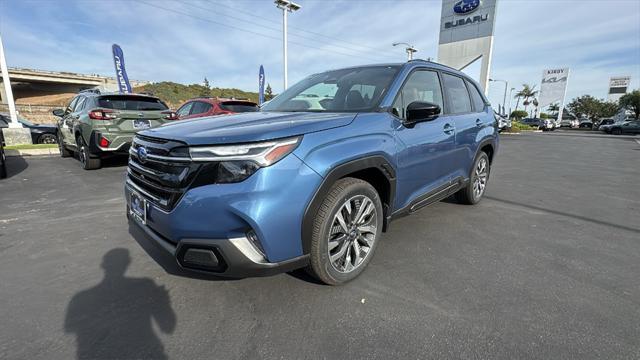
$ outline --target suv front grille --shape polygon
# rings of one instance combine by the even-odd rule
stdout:
[[[193,182],[203,164],[192,162],[188,154],[188,148],[184,143],[136,135],[133,140],[130,152],[127,181],[132,187],[140,192],[155,204],[165,210],[171,210],[189,188]],[[147,156],[140,156],[140,147],[144,148],[142,154]]]

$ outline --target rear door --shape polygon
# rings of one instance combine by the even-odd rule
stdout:
[[[467,178],[468,174],[474,154],[474,146],[478,133],[478,129],[481,125],[480,121],[474,109],[467,87],[463,78],[454,74],[443,73],[443,84],[445,96],[448,106],[448,113],[455,123],[456,131],[454,156],[455,166],[452,176]]]
[[[154,97],[135,95],[105,95],[99,97],[97,101],[97,108],[106,109],[116,118],[109,120],[100,120],[102,125],[106,126],[110,132],[119,131],[117,132],[131,133],[150,128],[159,126],[166,122],[165,115],[161,113],[169,108],[160,100]]]

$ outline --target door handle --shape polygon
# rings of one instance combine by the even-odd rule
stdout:
[[[476,126],[478,127],[482,127],[483,125],[482,121],[480,119],[476,119]]]
[[[443,128],[443,131],[444,133],[449,135],[454,132],[455,128],[448,123],[446,123]]]

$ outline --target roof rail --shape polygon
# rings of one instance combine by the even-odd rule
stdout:
[[[101,91],[97,88],[92,88],[88,89],[84,89],[79,91],[79,93],[90,93],[101,94]]]

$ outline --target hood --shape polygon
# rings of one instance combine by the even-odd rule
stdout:
[[[190,145],[202,145],[232,143],[253,142],[300,135],[348,125],[355,117],[357,113],[332,113],[290,112],[282,113],[276,112],[251,112],[239,114],[220,116],[198,118],[190,120],[180,120],[155,128],[140,132],[142,135],[159,138],[182,141]]]

